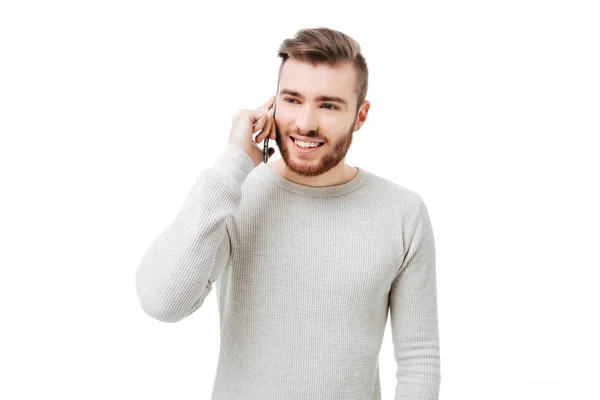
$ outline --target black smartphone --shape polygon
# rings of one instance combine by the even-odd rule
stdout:
[[[264,138],[263,147],[263,162],[266,164],[269,158],[268,152],[269,148],[269,136],[268,136]],[[276,91],[275,98],[272,111],[273,121],[275,124],[274,117],[275,119],[276,101],[278,93],[279,83],[277,85]],[[277,133],[277,128],[275,125],[275,129]]]
[[[268,152],[269,148],[269,136],[266,136],[263,143],[263,162],[266,163],[268,162],[269,156]],[[275,116],[276,104],[276,100],[275,98],[272,113],[273,119]]]

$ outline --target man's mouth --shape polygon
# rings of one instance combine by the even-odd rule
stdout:
[[[310,150],[308,149],[316,148],[321,146],[325,143],[323,142],[307,142],[299,140],[298,140],[292,136],[291,135],[291,140],[295,143],[296,147],[298,147],[301,149]],[[315,143],[319,143],[316,146]]]

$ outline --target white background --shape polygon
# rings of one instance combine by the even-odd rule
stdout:
[[[279,63],[276,47],[300,28],[325,26],[343,31],[359,41],[370,68],[368,100],[372,103],[366,124],[356,133],[346,161],[421,193],[429,209],[436,237],[442,383],[440,399],[600,399],[599,286],[600,193],[598,189],[600,116],[600,9],[597,1],[518,0],[506,1],[466,0],[384,1],[255,1],[239,5],[232,2],[122,1],[6,1],[0,6],[1,258],[0,295],[2,318],[0,398],[7,399],[209,399],[220,345],[216,296],[212,293],[198,312],[176,324],[159,323],[143,313],[136,298],[134,273],[146,248],[173,220],[200,171],[211,166],[228,141],[231,118],[239,108],[256,108],[274,94]],[[394,399],[395,366],[388,322],[380,357],[382,399]]]

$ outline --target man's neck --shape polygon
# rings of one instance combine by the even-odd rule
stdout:
[[[339,169],[337,166],[321,175],[312,177],[308,177],[297,174],[291,171],[287,166],[282,158],[270,162],[266,165],[281,176],[295,183],[315,187],[322,187],[340,185],[348,182],[355,178],[358,173],[358,169],[345,164],[344,162],[341,163]]]

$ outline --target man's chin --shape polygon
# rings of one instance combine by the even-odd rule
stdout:
[[[282,159],[286,166],[288,170],[298,175],[306,177],[312,177],[320,175],[330,170],[324,166],[320,157],[313,160],[306,160],[298,158],[293,155],[290,156],[290,153],[284,156],[282,152]]]

